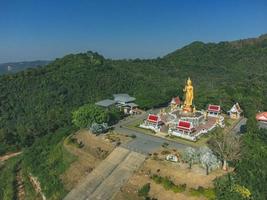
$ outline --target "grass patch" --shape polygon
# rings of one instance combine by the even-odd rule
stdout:
[[[196,189],[194,188],[190,188],[189,193],[190,195],[199,197],[203,196],[210,200],[214,200],[216,196],[215,193],[214,189],[212,188],[204,188],[200,186]]]
[[[148,183],[144,185],[138,190],[138,196],[143,197],[147,197],[150,190],[150,183]]]
[[[47,135],[35,142],[33,146],[26,150],[23,156],[23,165],[27,171],[26,174],[31,173],[36,176],[41,184],[41,188],[48,199],[62,199],[67,192],[64,188],[64,186],[59,176],[64,173],[69,166],[76,158],[64,148],[63,141],[67,135],[74,131],[70,129],[62,129],[54,133]]]
[[[21,155],[17,157],[11,158],[3,163],[1,164],[0,162],[0,199],[3,200],[7,200],[16,199],[16,174],[18,163],[19,163],[21,159]]]
[[[25,195],[25,199],[28,200],[42,200],[42,198],[40,194],[36,192],[33,186],[30,181],[29,177],[26,170],[24,169],[22,169],[22,176],[24,185]]]
[[[161,184],[166,190],[170,190],[174,192],[174,193],[178,193],[183,192],[186,190],[186,184],[181,184],[177,185],[172,182],[168,177],[162,177],[158,175],[155,174],[151,176],[151,179],[156,182],[154,183]]]

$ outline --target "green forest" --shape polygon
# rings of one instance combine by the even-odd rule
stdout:
[[[70,160],[62,160],[61,156],[67,153],[60,148],[61,139],[72,133],[74,129],[72,121],[72,114],[85,104],[92,104],[104,98],[111,98],[113,93],[127,93],[135,97],[141,108],[146,109],[167,104],[172,97],[178,95],[183,98],[182,89],[188,76],[191,78],[195,87],[195,106],[200,109],[205,109],[209,103],[214,104],[220,104],[225,113],[234,103],[238,102],[244,110],[245,116],[249,118],[247,132],[244,137],[244,145],[242,149],[243,156],[240,162],[236,164],[236,172],[229,177],[225,177],[216,183],[216,192],[218,199],[229,199],[232,189],[226,186],[230,181],[234,181],[244,186],[250,190],[254,199],[263,200],[267,198],[266,190],[267,186],[267,169],[265,168],[267,160],[267,135],[266,131],[258,129],[255,120],[255,113],[267,109],[267,35],[257,38],[230,42],[210,43],[194,42],[161,58],[151,59],[128,59],[118,60],[106,59],[97,53],[89,51],[85,53],[71,54],[56,60],[43,67],[25,70],[14,74],[0,75],[0,155],[14,151],[21,150],[25,152],[20,160],[22,166],[40,178],[41,184],[49,180],[53,180],[54,185],[45,187],[44,191],[50,199],[60,199],[66,191],[56,192],[60,185],[58,174],[68,166]],[[52,163],[45,163],[50,154],[55,156],[53,161],[55,173],[48,173]],[[0,173],[4,170],[12,171],[12,166],[16,165],[12,160],[10,169],[0,168]],[[0,200],[3,193],[4,188],[0,188]],[[231,199],[243,199],[242,195]],[[36,170],[36,169],[44,169],[44,173]]]

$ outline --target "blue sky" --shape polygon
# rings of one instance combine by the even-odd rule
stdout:
[[[0,0],[0,63],[4,62],[43,59],[53,59],[71,53],[83,52],[89,50],[96,51],[110,58],[150,58],[164,55],[196,40],[207,42],[214,42],[252,37],[256,37],[267,32],[267,0],[71,0]]]

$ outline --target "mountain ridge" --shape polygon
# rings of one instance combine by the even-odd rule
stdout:
[[[2,74],[9,73],[13,73],[24,70],[28,68],[33,68],[41,66],[44,66],[50,63],[52,61],[40,60],[37,60],[33,61],[28,61],[14,62],[0,63],[0,75]]]

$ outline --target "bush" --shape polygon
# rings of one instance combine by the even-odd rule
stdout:
[[[168,145],[169,147],[169,143],[165,142],[161,145],[163,148],[167,148]]]
[[[162,182],[162,177],[155,174],[153,176],[152,174],[152,178],[151,176],[152,180],[154,180],[157,184],[161,184]]]
[[[172,187],[172,191],[176,193],[184,192],[186,189],[186,184],[182,184],[178,185],[175,185]]]
[[[155,174],[151,176],[151,179],[155,181],[158,184],[162,184],[165,189],[167,190],[171,190],[176,193],[180,192],[184,192],[186,189],[186,184],[175,185],[168,177],[164,177],[164,178],[158,175]]]
[[[143,184],[142,189],[141,187],[138,191],[138,196],[147,197],[148,194],[150,190],[150,183],[148,183],[144,185]]]
[[[166,155],[171,153],[171,152],[167,150],[163,150],[161,153],[162,155]]]
[[[137,137],[135,134],[132,134],[130,137],[134,139]]]
[[[163,186],[166,190],[170,190],[174,185],[174,183],[166,177],[162,179],[164,180],[162,182]]]

